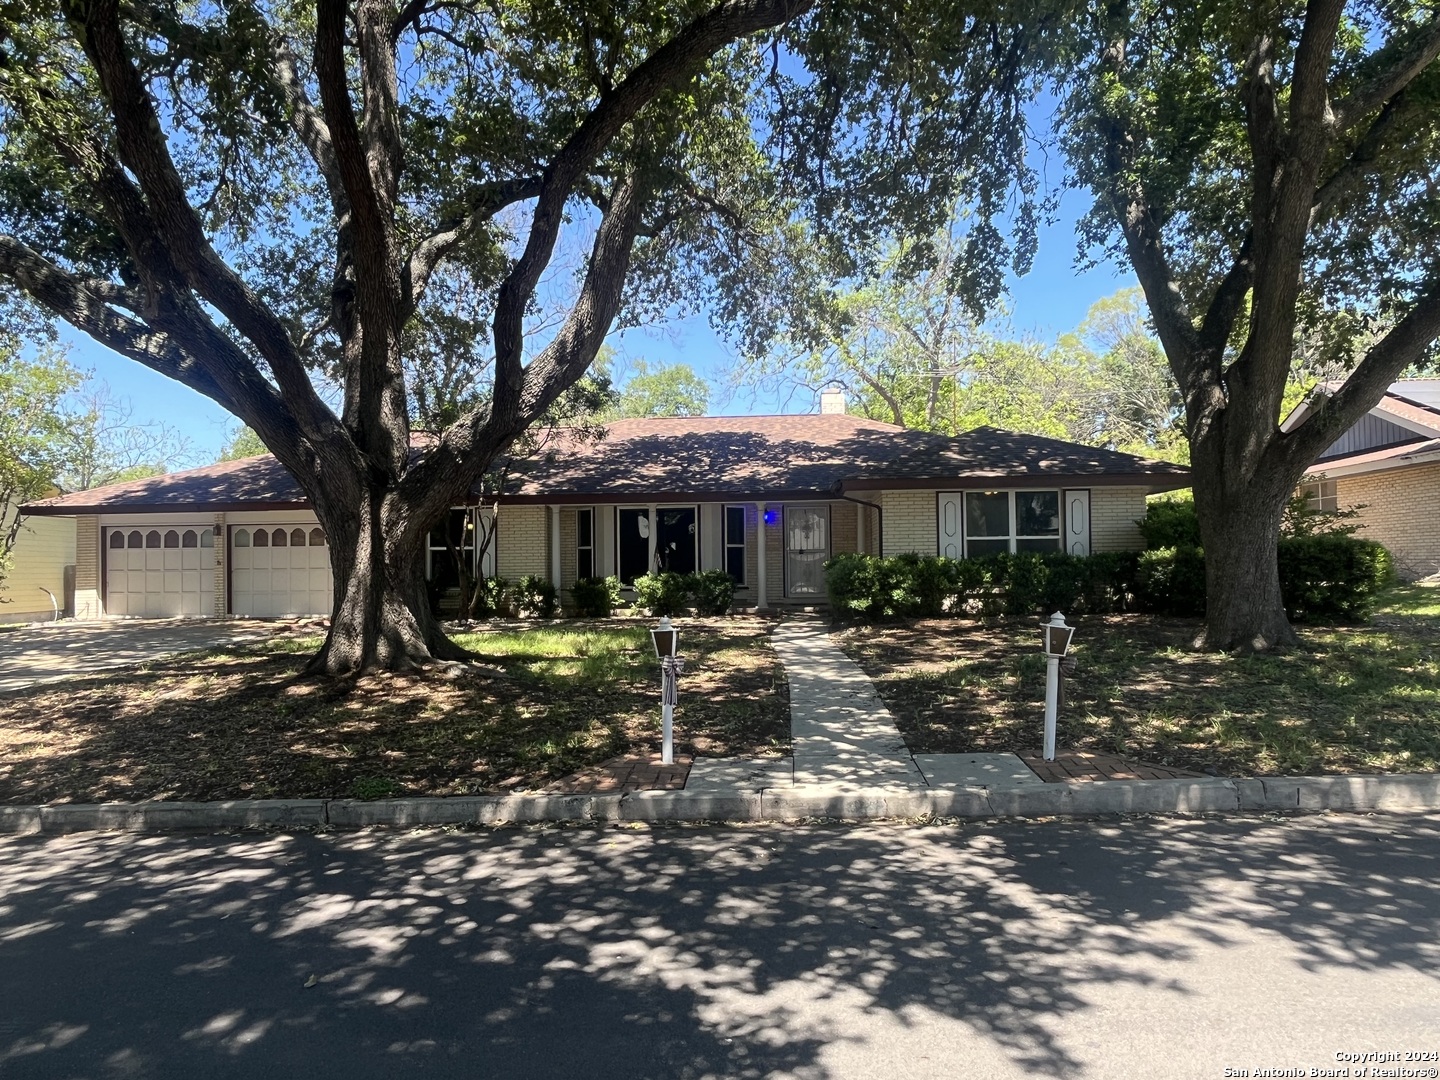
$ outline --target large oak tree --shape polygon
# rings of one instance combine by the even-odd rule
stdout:
[[[1075,179],[1097,196],[1084,237],[1133,265],[1182,395],[1207,572],[1206,645],[1261,650],[1296,642],[1281,601],[1276,558],[1280,520],[1295,485],[1336,437],[1365,414],[1404,370],[1431,357],[1440,328],[1440,20],[1434,4],[1404,0],[1172,4],[1143,0],[1114,0],[1094,7],[1079,27],[1062,124]],[[1343,383],[1317,399],[1303,424],[1281,431],[1282,407],[1296,342],[1326,341],[1348,371]]]
[[[300,481],[331,540],[335,593],[331,631],[312,669],[339,672],[460,655],[431,615],[422,579],[424,536],[506,447],[582,376],[615,323],[706,305],[751,348],[814,281],[860,272],[859,257],[893,228],[927,235],[963,188],[983,227],[971,261],[978,276],[1004,252],[995,219],[1024,159],[1018,107],[1031,28],[1009,24],[994,4],[893,5],[783,0],[570,3],[546,0],[4,0],[0,15],[0,275],[46,311],[115,350],[210,397],[251,428]],[[428,329],[465,327],[444,314],[462,292],[483,317],[477,392],[427,440],[412,440],[414,366]],[[567,231],[586,237],[570,283],[542,284]],[[568,287],[561,317],[537,331],[533,315]]]

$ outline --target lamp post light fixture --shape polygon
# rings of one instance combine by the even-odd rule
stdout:
[[[683,662],[678,655],[678,632],[667,617],[661,617],[658,624],[650,631],[657,656],[661,660],[662,682],[662,764],[673,764],[673,711],[678,699],[678,676],[683,668]]]
[[[1056,759],[1056,731],[1059,702],[1060,672],[1061,661],[1066,656],[1075,629],[1067,625],[1062,613],[1057,611],[1042,626],[1042,643],[1047,662],[1043,758],[1048,762]]]

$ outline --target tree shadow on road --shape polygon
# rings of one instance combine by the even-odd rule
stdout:
[[[1380,818],[1192,822],[628,830],[588,828],[451,832],[136,838],[110,835],[12,839],[0,845],[7,868],[0,902],[0,1072],[23,1076],[300,1076],[695,1077],[832,1076],[837,1051],[882,1064],[907,1033],[938,1019],[964,1026],[974,1076],[993,1058],[1042,1076],[1078,1076],[1086,1063],[1054,1034],[1056,1019],[1086,1011],[1105,986],[1126,985],[1185,1008],[1187,965],[1199,951],[1237,947],[1243,931],[1268,930],[1287,940],[1298,968],[1436,971],[1440,824],[1415,820],[1401,834]]]

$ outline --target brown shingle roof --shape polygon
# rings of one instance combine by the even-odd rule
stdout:
[[[638,419],[613,421],[600,441],[582,441],[567,432],[556,433],[542,458],[524,464],[506,498],[522,501],[586,498],[601,501],[687,497],[803,498],[834,495],[843,491],[926,485],[976,486],[1008,480],[1139,484],[1163,490],[1187,484],[1188,471],[1177,465],[1056,440],[982,427],[952,439],[846,414]],[[26,512],[51,515],[127,511],[228,510],[246,508],[294,508],[307,505],[303,490],[273,457],[265,455],[80,492],[32,504]]]
[[[25,513],[40,515],[67,515],[123,511],[176,512],[193,510],[218,511],[261,508],[288,509],[309,505],[305,494],[288,470],[271,455],[267,454],[80,491],[26,505]]]
[[[908,430],[889,424],[843,414],[793,416],[721,417],[625,420],[611,423],[603,440],[579,445],[561,439],[547,460],[530,464],[512,495],[523,500],[587,496],[609,499],[683,495],[801,497],[936,481],[959,485],[1004,479],[1088,479],[1101,482],[1131,481],[1161,488],[1183,486],[1189,473],[1182,467],[1103,449],[983,427],[954,438]]]

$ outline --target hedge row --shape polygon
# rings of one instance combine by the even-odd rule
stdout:
[[[638,577],[635,581],[636,607],[654,616],[672,616],[692,609],[701,615],[722,615],[728,612],[733,602],[735,582],[726,571],[712,570],[682,575],[667,571]],[[570,590],[574,611],[579,616],[608,617],[621,603],[621,581],[613,577],[580,579]]]
[[[825,563],[830,604],[837,615],[858,618],[1025,615],[1062,611],[1068,614],[1103,614],[1132,611],[1189,617],[1205,615],[1205,568],[1203,551],[1194,545],[1133,553],[1107,553],[1081,557],[1057,553],[1025,553],[961,560],[909,554],[889,558],[843,553]],[[1394,576],[1390,553],[1378,543],[1336,534],[1282,539],[1279,543],[1279,566],[1282,592],[1289,617],[1297,621],[1363,621],[1371,613],[1377,595]]]

